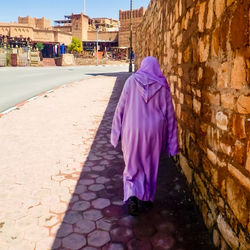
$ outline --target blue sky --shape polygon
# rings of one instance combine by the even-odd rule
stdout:
[[[0,18],[0,22],[4,22],[17,21],[18,16],[25,16],[40,17],[44,16],[52,21],[51,24],[53,24],[53,20],[62,19],[65,17],[63,16],[73,13],[80,13],[83,9],[83,0],[42,0],[38,1],[30,0],[9,0],[5,1],[1,1],[0,7],[1,13]],[[130,8],[130,0],[86,0],[86,10],[87,14],[91,17],[106,17],[118,19],[119,17],[119,9],[125,10]],[[142,6],[148,7],[150,0],[133,0],[134,8],[138,8]]]

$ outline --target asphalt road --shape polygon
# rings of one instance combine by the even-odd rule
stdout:
[[[13,68],[4,67],[6,68],[0,68],[0,112],[3,112],[19,103],[31,98],[43,92],[68,83],[86,78],[94,74],[103,74],[121,72],[128,72],[128,65],[124,64],[124,65],[87,66],[58,67],[40,67],[34,68],[30,67],[18,68],[11,67]]]

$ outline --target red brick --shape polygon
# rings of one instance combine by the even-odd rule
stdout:
[[[242,164],[244,159],[245,149],[245,145],[239,141],[238,140],[235,142],[234,149],[234,160],[238,162],[240,164]]]
[[[235,101],[235,96],[233,94],[229,93],[225,94],[222,94],[221,97],[221,104],[224,108],[233,110],[234,109]]]
[[[219,19],[223,12],[225,8],[225,4],[224,1],[219,0],[215,0],[215,12],[217,19]]]
[[[245,124],[245,117],[243,116],[237,115],[233,115],[233,126],[232,130],[235,137],[241,139],[246,137]]]
[[[214,56],[218,56],[219,50],[219,30],[220,29],[216,28],[213,33],[212,36],[212,55]]]
[[[214,152],[207,148],[207,156],[209,160],[214,164],[212,165],[216,165],[217,163],[217,156]]]
[[[219,106],[220,104],[220,94],[218,93],[212,93],[205,91],[203,92],[203,96],[208,102],[209,103],[213,105],[215,105]]]
[[[244,87],[246,79],[246,75],[245,62],[243,56],[237,55],[233,62],[233,65],[231,75],[231,80],[230,87],[236,89],[241,89]]]
[[[242,95],[238,98],[237,103],[237,109],[239,113],[244,114],[250,114],[250,96],[246,96]]]
[[[243,190],[242,186],[235,181],[234,180],[234,179],[228,176],[227,178],[227,182],[226,186],[227,190],[227,199],[228,203],[233,211],[235,215],[240,222],[243,226],[244,228],[247,224],[248,220],[248,214],[249,212],[247,206],[247,201],[246,192],[244,191]]]
[[[248,18],[248,8],[249,4],[248,0],[244,0],[242,1],[237,1],[238,5],[233,15],[231,26],[231,36],[232,48],[235,49],[244,47],[248,42],[249,23]]]
[[[199,60],[200,62],[204,62],[208,59],[209,55],[209,49],[210,47],[209,36],[207,35],[205,36],[204,37],[199,39],[198,46],[199,56]]]

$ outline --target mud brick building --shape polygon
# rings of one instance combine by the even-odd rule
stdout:
[[[208,228],[213,236],[214,245],[221,249],[250,249],[250,87],[250,70],[249,21],[250,17],[249,6],[249,1],[219,0],[192,0],[168,0],[152,0],[136,34],[136,67],[138,68],[142,59],[146,56],[152,55],[157,57],[170,86],[178,122],[178,133],[180,148],[180,157],[179,162],[182,170],[185,175]]]
[[[62,31],[54,30],[49,19],[41,18],[33,18],[28,16],[26,17],[18,17],[18,23],[14,22],[15,23],[0,23],[0,36],[5,36],[12,39],[17,38],[29,39],[34,42],[42,42],[46,44],[50,44],[63,43],[67,45],[71,43],[72,38],[71,34],[63,30]]]
[[[54,30],[63,31],[65,30],[73,35],[72,36],[76,37],[83,41],[83,45],[84,49],[93,49],[95,45],[97,37],[97,28],[98,30],[98,39],[100,44],[102,48],[114,46],[118,46],[118,42],[119,22],[116,20],[108,18],[90,18],[82,13],[78,14],[71,13],[73,14],[69,16],[65,16],[65,20],[56,20],[55,22],[57,25],[53,27]]]
[[[119,13],[120,28],[119,33],[119,47],[130,47],[130,10],[124,11],[120,10]],[[145,9],[144,7],[139,8],[141,9],[136,9],[132,11],[132,31],[133,29],[132,37],[133,39],[132,48],[135,48],[136,41],[136,30],[138,26],[142,21],[146,10]]]
[[[22,39],[29,40],[30,45],[41,41],[45,46],[45,50],[53,50],[56,45],[62,44],[69,45],[72,40],[72,36],[79,38],[87,47],[91,47],[93,49],[97,36],[97,27],[99,31],[99,42],[102,47],[105,48],[113,46],[118,46],[118,42],[119,22],[116,20],[108,18],[91,18],[83,13],[77,14],[72,13],[71,15],[65,16],[65,19],[55,21],[56,25],[52,26],[49,19],[41,18],[33,18],[29,16],[25,17],[18,17],[18,23],[0,23],[0,42],[6,40],[11,41],[17,40],[19,41],[15,43],[11,43],[11,46],[19,46],[22,44],[19,40]]]

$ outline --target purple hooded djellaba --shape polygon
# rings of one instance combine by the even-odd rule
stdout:
[[[162,152],[166,151],[169,155],[173,156],[178,153],[178,144],[176,119],[171,96],[168,84],[161,70],[157,59],[153,57],[145,57],[142,62],[140,69],[134,74],[127,79],[120,97],[113,119],[111,135],[111,144],[116,147],[121,136],[122,149],[125,163],[125,168],[123,173],[124,193],[124,201],[127,201],[129,197],[134,196],[143,201],[153,201],[155,196],[159,159]]]

